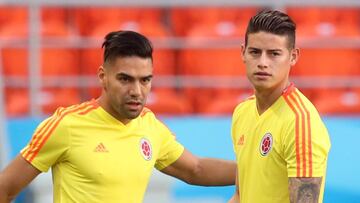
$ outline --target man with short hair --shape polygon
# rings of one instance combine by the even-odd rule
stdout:
[[[162,172],[180,179],[190,184],[201,185],[230,185],[235,183],[236,164],[230,161],[206,158],[199,158],[193,155],[177,142],[175,137],[165,125],[157,119],[150,109],[145,108],[146,99],[150,91],[153,74],[152,57],[152,45],[146,37],[138,33],[130,31],[118,31],[107,34],[103,43],[104,53],[104,63],[98,68],[98,77],[102,86],[102,93],[100,97],[84,103],[64,108],[58,108],[54,114],[42,122],[36,130],[31,141],[14,160],[0,175],[0,203],[8,203],[41,172],[46,172],[51,166],[53,175],[54,195],[54,203],[66,202],[107,203],[138,203],[142,201],[152,170],[154,166]]]
[[[255,94],[237,106],[233,113],[232,126],[232,139],[238,165],[236,191],[230,202],[253,203],[322,203],[325,179],[327,158],[330,147],[329,135],[317,111],[310,101],[289,81],[289,69],[296,64],[299,56],[299,49],[295,47],[295,24],[287,14],[277,11],[265,10],[252,17],[249,22],[245,37],[245,43],[242,47],[242,57],[246,67],[246,73],[248,78],[255,90]]]

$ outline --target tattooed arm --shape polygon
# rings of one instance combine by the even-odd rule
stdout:
[[[311,178],[289,178],[289,186],[290,202],[293,203],[318,203],[319,195],[321,186],[322,178],[323,177],[315,177]]]

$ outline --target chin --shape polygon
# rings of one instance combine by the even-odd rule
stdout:
[[[127,117],[129,118],[127,119],[135,119],[136,118],[140,115],[141,111],[137,112],[129,112]]]
[[[254,88],[258,89],[256,88],[264,89],[269,88],[267,87],[272,86],[270,84],[265,81],[255,81],[252,83],[254,87]]]

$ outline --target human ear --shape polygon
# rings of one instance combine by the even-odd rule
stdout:
[[[300,52],[299,48],[295,48],[291,50],[290,62],[291,66],[294,66],[298,60],[300,53]]]
[[[245,54],[246,48],[244,44],[242,44],[241,47],[241,57],[243,62],[245,63]]]
[[[102,87],[105,88],[106,86],[106,72],[103,66],[100,66],[98,69],[97,74],[99,81]]]

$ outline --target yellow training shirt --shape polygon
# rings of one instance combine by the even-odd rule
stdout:
[[[52,167],[54,190],[54,203],[121,203],[141,203],[152,171],[154,166],[160,170],[166,167],[179,158],[185,148],[176,141],[169,129],[159,121],[150,110],[145,108],[140,116],[125,125],[117,120],[100,107],[96,101],[92,100],[84,103],[66,108],[59,108],[54,115],[42,122],[36,130],[31,141],[21,152],[22,156],[36,168],[44,172]]]
[[[271,107],[259,116],[256,105],[256,101],[255,97],[251,97],[237,106],[233,114],[232,127],[232,139],[238,167],[238,175],[240,198],[240,203],[289,203],[288,177],[323,177],[323,181],[321,190],[318,201],[322,203],[326,170],[327,157],[330,147],[330,142],[327,130],[322,121],[316,109],[306,97],[297,89],[291,84],[283,93]]]

